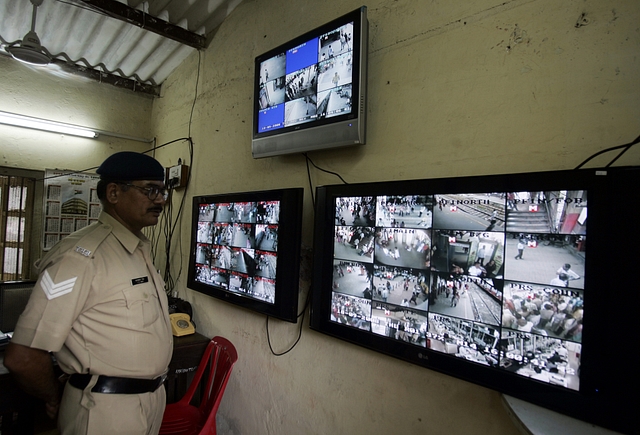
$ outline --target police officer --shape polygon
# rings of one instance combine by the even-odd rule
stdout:
[[[12,339],[5,352],[4,363],[25,390],[45,401],[47,413],[53,418],[58,414],[58,426],[62,434],[158,434],[165,405],[165,390],[162,386],[172,354],[172,338],[164,283],[150,258],[150,241],[140,232],[143,228],[157,224],[167,197],[164,181],[164,168],[153,157],[133,152],[119,152],[107,158],[96,172],[101,176],[96,191],[104,209],[97,222],[62,239],[38,264],[39,277],[27,307],[18,322]],[[69,376],[65,387],[56,377],[50,352],[54,354],[60,369]]]

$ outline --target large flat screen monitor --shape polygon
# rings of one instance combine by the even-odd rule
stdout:
[[[266,315],[295,323],[297,318],[303,191],[301,187],[274,190],[198,196],[193,198],[192,219],[192,236],[188,278],[188,287],[197,291]]]
[[[347,14],[256,57],[255,68],[252,153],[254,158],[258,158],[365,143],[368,26],[365,6]]]
[[[418,365],[473,382],[595,424],[624,432],[638,433],[638,418],[629,398],[638,384],[635,297],[638,287],[635,271],[640,259],[634,237],[640,193],[640,170],[635,167],[368,183],[318,187],[315,223],[313,295],[310,324],[313,329]]]

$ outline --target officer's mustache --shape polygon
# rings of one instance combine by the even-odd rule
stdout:
[[[148,212],[155,212],[153,211],[161,212],[163,211],[163,207],[159,206],[155,206],[148,209]]]

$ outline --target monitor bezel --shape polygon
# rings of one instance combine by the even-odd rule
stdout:
[[[256,57],[254,63],[254,84],[252,142],[252,154],[254,158],[260,158],[354,145],[362,145],[366,143],[366,121],[368,34],[367,7],[363,6],[280,45]],[[261,110],[259,104],[261,72],[260,67],[262,62],[296,47],[314,38],[318,37],[351,22],[354,24],[352,91],[352,112],[345,114],[259,133],[259,114]]]
[[[193,290],[253,311],[265,315],[293,323],[297,322],[298,312],[299,277],[303,197],[303,188],[285,188],[270,190],[215,194],[194,196],[192,203],[192,225],[188,276],[187,287]],[[211,285],[196,280],[196,260],[197,236],[200,204],[223,203],[256,202],[261,201],[280,201],[280,213],[278,227],[278,241],[275,292],[274,304],[242,295],[219,286]]]
[[[611,373],[610,363],[605,356],[606,352],[621,349],[629,345],[620,334],[613,334],[598,328],[605,322],[614,320],[631,327],[629,319],[619,320],[620,312],[607,308],[598,308],[601,318],[585,310],[581,360],[580,390],[576,391],[534,381],[437,352],[339,324],[330,321],[332,268],[333,257],[334,199],[338,197],[456,193],[513,192],[535,190],[588,190],[589,200],[588,254],[585,267],[590,271],[584,290],[585,306],[608,307],[607,292],[596,290],[610,285],[607,274],[594,273],[598,264],[607,266],[616,271],[617,264],[633,267],[631,248],[614,252],[608,232],[630,219],[630,211],[621,204],[640,199],[639,192],[630,192],[628,187],[638,180],[638,167],[595,170],[561,171],[381,182],[323,186],[317,188],[317,197],[314,235],[314,272],[312,286],[314,290],[311,305],[310,328],[326,334],[408,362],[487,387],[576,418],[616,430],[628,430],[632,423],[628,404],[619,396],[627,384],[619,378],[619,373]],[[629,377],[634,376],[631,361],[623,361],[619,368]],[[619,285],[633,285],[630,277],[623,277]],[[632,314],[629,308],[620,308],[628,314]]]

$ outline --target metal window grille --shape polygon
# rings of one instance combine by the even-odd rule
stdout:
[[[29,279],[31,254],[30,239],[33,223],[35,179],[21,176],[10,176],[0,175],[0,208],[2,213],[0,217],[0,281],[12,281]]]

